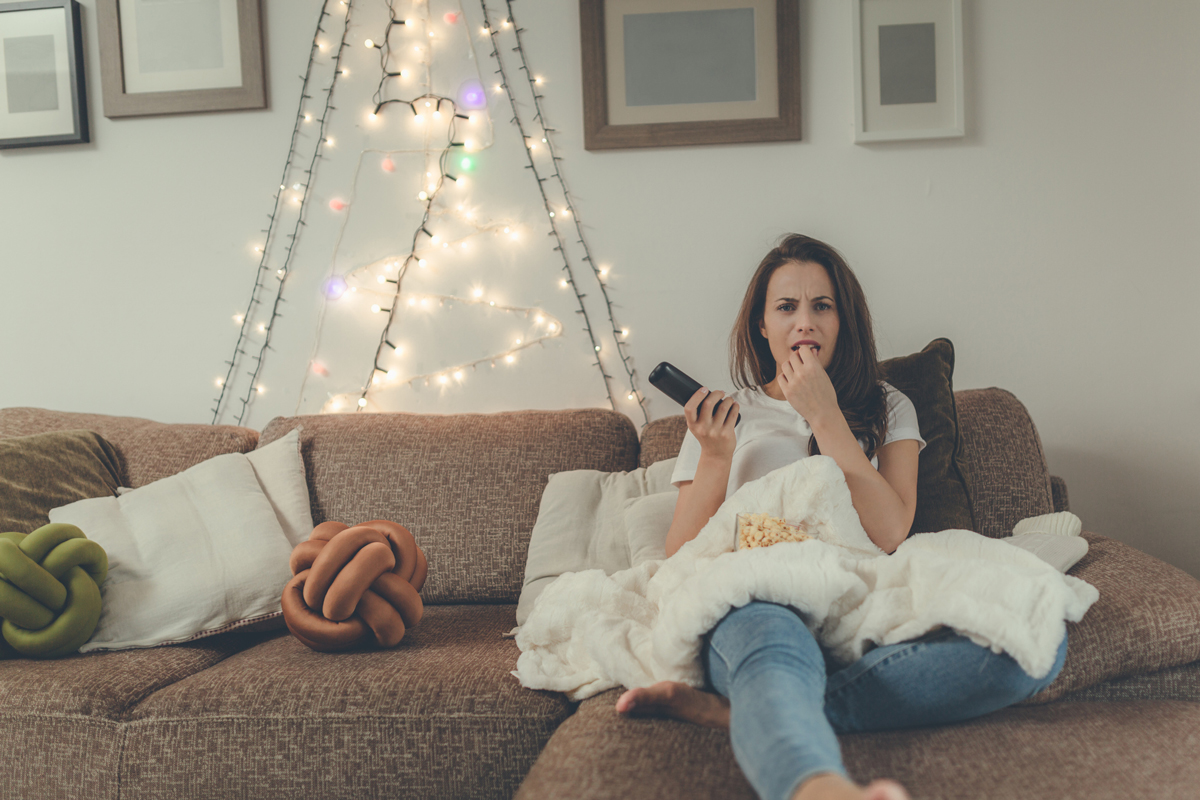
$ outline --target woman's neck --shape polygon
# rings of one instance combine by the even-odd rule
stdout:
[[[779,387],[778,375],[776,378],[761,387],[765,394],[773,399],[784,401],[786,399],[782,391]]]

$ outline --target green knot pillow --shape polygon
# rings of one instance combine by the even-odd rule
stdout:
[[[106,552],[74,525],[56,523],[43,526],[29,534],[11,532],[0,535],[0,633],[6,645],[0,652],[0,656],[17,654],[35,658],[55,658],[75,652],[93,635],[101,615],[101,597],[99,586],[107,576],[108,562]]]

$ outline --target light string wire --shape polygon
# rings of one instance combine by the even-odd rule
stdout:
[[[519,54],[521,62],[519,69],[525,72],[536,112],[532,119],[541,125],[554,173],[548,177],[543,177],[534,160],[515,97],[507,79],[507,74],[496,43],[497,30],[491,23],[485,0],[481,0],[486,29],[493,46],[492,56],[496,59],[503,85],[513,110],[514,118],[522,137],[529,163],[528,168],[533,171],[557,245],[554,249],[561,254],[568,277],[568,282],[576,294],[594,352],[601,352],[582,301],[586,295],[579,292],[567,255],[564,241],[558,230],[557,219],[543,185],[550,178],[556,179],[561,189],[578,237],[578,242],[584,249],[583,260],[589,263],[602,293],[618,354],[629,381],[631,399],[636,399],[646,424],[650,421],[644,396],[637,388],[636,371],[631,364],[620,337],[625,334],[617,327],[610,298],[601,273],[592,256],[583,234],[579,216],[567,188],[560,164],[562,158],[556,154],[551,134],[557,132],[548,125],[540,102],[543,97],[538,91],[535,79],[529,67],[521,35],[524,29],[519,26],[513,13],[511,0],[506,0],[507,16],[505,22],[513,27],[517,45],[511,50]],[[617,408],[609,382],[614,378],[606,372],[597,355],[596,363],[605,379],[606,388],[613,410]]]
[[[468,119],[465,115],[460,114],[455,99],[441,96],[428,92],[411,100],[395,99],[383,99],[384,85],[390,78],[403,77],[402,71],[391,72],[388,67],[391,54],[390,34],[395,26],[408,26],[407,20],[396,19],[394,1],[388,0],[389,22],[381,43],[373,45],[381,50],[381,78],[373,99],[376,104],[374,113],[378,114],[384,106],[395,103],[408,105],[416,117],[422,116],[417,107],[418,102],[425,101],[429,108],[436,99],[436,112],[440,114],[442,103],[449,103],[451,114],[447,130],[447,143],[438,156],[438,174],[433,192],[422,192],[424,208],[421,220],[413,234],[411,246],[403,264],[398,268],[396,278],[385,281],[395,284],[391,307],[387,309],[387,319],[381,331],[371,370],[363,384],[356,410],[361,411],[366,408],[368,395],[379,373],[388,374],[388,370],[380,365],[380,359],[385,347],[396,347],[387,337],[401,307],[400,298],[404,279],[410,265],[417,257],[418,242],[422,233],[432,239],[433,235],[428,229],[432,208],[448,177],[446,162],[452,149],[457,146],[465,148],[465,143],[455,141],[458,119]],[[425,87],[430,85],[430,57],[422,60],[426,72]],[[429,13],[427,4],[422,19],[428,34]],[[427,142],[430,129],[425,127]]]
[[[257,388],[256,384],[262,369],[265,352],[269,349],[276,320],[281,317],[279,306],[283,301],[282,292],[300,229],[305,224],[304,217],[309,205],[309,188],[317,160],[321,157],[322,146],[326,141],[325,130],[330,111],[336,110],[332,103],[333,91],[337,83],[343,51],[348,47],[347,37],[349,32],[353,0],[338,0],[346,9],[345,21],[340,45],[334,61],[334,75],[326,93],[325,107],[321,115],[317,144],[308,168],[304,172],[307,178],[304,184],[299,211],[286,249],[283,265],[277,272],[277,284],[270,320],[264,324],[264,339],[258,352],[253,358],[256,368],[249,373],[251,380],[236,421],[241,426]],[[308,64],[303,81],[294,128],[281,182],[266,234],[267,238],[262,248],[263,253],[247,310],[242,319],[238,337],[225,379],[221,381],[221,391],[214,406],[212,425],[217,422],[230,381],[241,355],[248,355],[244,345],[247,340],[253,307],[262,303],[259,292],[267,290],[262,280],[267,267],[269,249],[286,183],[296,151],[296,143],[304,115],[305,100],[313,99],[309,92],[316,55],[321,49],[317,39],[326,30],[322,27],[326,17],[331,16],[327,6],[334,0],[327,0],[319,15]]]
[[[647,425],[650,421],[646,406],[646,400],[637,387],[636,369],[630,365],[631,360],[625,350],[627,343],[620,338],[625,335],[624,329],[618,329],[611,301],[604,278],[592,255],[585,238],[580,218],[567,186],[560,164],[562,159],[556,152],[552,134],[557,131],[548,125],[541,103],[543,95],[538,92],[535,78],[529,68],[521,36],[524,29],[518,24],[514,14],[511,0],[506,0],[509,21],[513,25],[517,46],[512,50],[520,56],[522,69],[529,84],[536,113],[533,119],[540,123],[546,134],[546,144],[554,170],[552,177],[558,181],[578,237],[578,244],[582,246],[585,254],[582,259],[591,266],[604,300],[618,354],[627,375],[631,389],[631,399],[636,398]],[[551,225],[556,224],[556,217],[551,214]]]
[[[516,100],[508,80],[503,62],[500,58],[496,41],[497,30],[492,26],[485,0],[479,0],[484,19],[484,27],[488,34],[492,47],[492,55],[498,66],[496,73],[501,76],[501,84],[506,93],[513,111],[512,122],[517,126],[529,163],[526,167],[532,170],[548,216],[552,211],[543,184],[545,179],[540,176],[528,144],[528,136],[518,113]],[[595,364],[600,370],[612,411],[617,411],[617,406],[610,384],[611,376],[607,374],[599,357],[600,346],[597,342],[583,299],[587,296],[580,292],[573,271],[567,258],[563,241],[551,218],[551,234],[556,240],[556,245],[553,249],[559,252],[563,260],[562,270],[567,274],[566,280],[576,297],[579,307],[576,313],[583,317],[585,330],[592,345]]]

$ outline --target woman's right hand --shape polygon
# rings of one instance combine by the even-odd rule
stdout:
[[[698,441],[703,455],[731,459],[736,446],[735,424],[738,418],[739,406],[737,402],[720,391],[710,391],[702,387],[689,400],[684,406],[684,414],[689,430]]]

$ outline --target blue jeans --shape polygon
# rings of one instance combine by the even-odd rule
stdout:
[[[845,669],[830,661],[796,611],[780,605],[755,601],[728,614],[710,633],[704,649],[708,676],[713,688],[731,701],[730,736],[737,762],[762,800],[786,800],[804,780],[820,773],[836,773],[848,779],[836,734],[938,725],[975,718],[1022,701],[1048,686],[1062,669],[1068,647],[1065,636],[1050,674],[1040,680],[1029,677],[1009,654],[997,654],[944,627],[913,641],[874,648]]]

